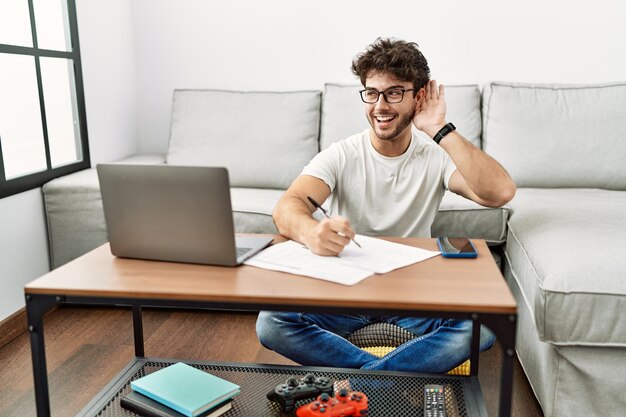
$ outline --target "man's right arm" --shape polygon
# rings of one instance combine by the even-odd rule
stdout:
[[[313,218],[312,213],[317,209],[308,201],[307,196],[309,196],[322,205],[330,194],[330,189],[326,183],[318,178],[306,175],[300,175],[292,184],[279,201],[273,211],[273,219],[279,233],[289,238],[305,245],[313,252],[319,255],[337,256],[355,235],[347,219],[337,216],[330,219],[326,218],[319,222]]]

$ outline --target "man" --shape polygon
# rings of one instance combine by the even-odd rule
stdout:
[[[352,71],[359,77],[364,89],[360,92],[370,129],[334,144],[316,155],[282,197],[275,208],[273,217],[279,233],[306,245],[315,254],[337,256],[358,232],[365,235],[430,237],[430,229],[446,188],[484,206],[500,207],[512,199],[516,188],[506,171],[493,159],[467,141],[446,121],[445,87],[430,79],[428,64],[415,43],[380,38],[352,62]],[[471,321],[422,318],[358,316],[278,312],[261,312],[257,322],[257,333],[263,345],[303,365],[308,365],[423,372],[445,372],[465,361],[470,356]],[[416,338],[402,345],[384,357],[379,358],[356,347],[344,337],[373,322],[391,322],[415,334]],[[331,218],[318,221],[311,216],[315,209],[307,199],[308,195],[320,204],[330,197]],[[495,338],[484,326],[481,330],[480,350],[488,349]],[[412,132],[412,125],[434,139],[426,142]]]

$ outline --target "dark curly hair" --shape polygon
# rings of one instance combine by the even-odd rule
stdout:
[[[399,81],[403,81],[412,82],[413,86],[416,90],[413,95],[420,89],[426,85],[430,77],[430,72],[427,61],[418,48],[418,45],[414,42],[407,42],[391,38],[377,38],[375,42],[368,47],[364,52],[357,55],[352,63],[352,71],[360,80],[364,87],[367,77],[375,73],[381,73],[388,74]]]

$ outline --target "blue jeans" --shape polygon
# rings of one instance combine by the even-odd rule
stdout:
[[[256,328],[257,334],[262,345],[302,365],[401,371],[435,373],[444,373],[462,363],[469,358],[472,329],[472,322],[468,320],[342,315],[261,311],[257,319]],[[417,337],[403,344],[382,358],[377,357],[357,347],[344,338],[366,325],[379,322],[393,323],[414,334]],[[493,332],[481,325],[480,351],[488,349],[495,340]]]

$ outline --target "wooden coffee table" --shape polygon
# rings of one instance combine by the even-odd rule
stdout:
[[[26,304],[31,343],[37,411],[39,417],[50,416],[50,411],[42,317],[47,310],[61,303],[113,304],[132,306],[135,341],[135,360],[120,374],[119,381],[112,382],[81,414],[87,415],[103,404],[110,407],[110,396],[124,387],[132,373],[145,366],[142,323],[142,306],[289,311],[460,318],[474,322],[470,377],[450,377],[471,388],[461,395],[470,398],[464,416],[486,416],[478,382],[479,334],[481,323],[496,333],[503,351],[499,417],[510,417],[516,320],[516,303],[484,241],[473,240],[479,254],[477,259],[447,259],[439,256],[381,275],[376,275],[350,287],[321,280],[246,266],[234,268],[116,258],[111,255],[108,243],[26,285]],[[432,250],[438,250],[434,239],[388,238],[393,241]],[[350,375],[370,375],[420,379],[420,374],[368,372],[356,370],[338,370]],[[288,369],[282,366],[280,372],[300,372],[301,368]],[[332,373],[334,369],[306,368]],[[255,370],[265,365],[253,365]],[[269,371],[278,367],[266,366]],[[276,235],[276,242],[284,239]]]

